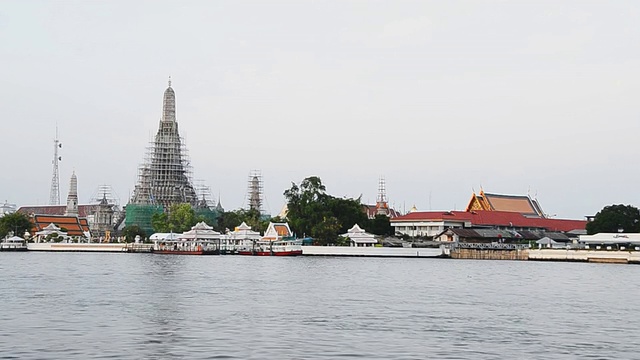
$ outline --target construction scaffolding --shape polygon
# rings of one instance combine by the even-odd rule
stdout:
[[[179,133],[175,113],[175,94],[171,86],[171,79],[168,87],[164,92],[163,103],[163,112],[155,138],[146,149],[144,161],[138,170],[138,180],[129,204],[126,208],[126,226],[133,224],[143,227],[150,228],[150,217],[148,218],[149,222],[139,222],[147,219],[147,214],[159,208],[165,211],[169,209],[171,205],[183,203],[190,203],[194,208],[198,207],[198,197],[192,182],[191,168],[186,147]],[[137,214],[138,210],[142,214]]]
[[[248,185],[247,198],[248,202],[249,210],[257,210],[261,215],[263,212],[263,183],[261,174],[259,170],[252,170],[249,175],[248,181]]]
[[[119,204],[119,198],[112,187],[112,186],[105,184],[99,186],[94,192],[91,197],[90,204],[92,204],[91,210],[87,217],[91,233],[93,238],[105,237],[115,231],[118,220],[121,216],[122,211]]]
[[[151,224],[151,221],[154,214],[160,214],[164,212],[164,208],[159,205],[147,205],[133,204],[129,203],[125,208],[126,214],[125,223],[125,227],[137,226],[144,230],[147,237],[154,233],[154,230]]]

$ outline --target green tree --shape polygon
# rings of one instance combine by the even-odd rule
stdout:
[[[158,232],[162,233],[169,232],[169,228],[168,217],[167,213],[163,212],[164,213],[155,213],[152,215],[151,222],[152,227],[154,231],[154,232]]]
[[[588,234],[592,234],[604,232],[613,233],[620,231],[630,233],[635,233],[640,232],[640,211],[639,209],[629,205],[617,204],[619,205],[610,205],[605,207],[595,215],[593,221],[587,223],[586,228]]]
[[[152,226],[155,232],[170,232],[181,233],[189,230],[197,223],[205,219],[202,217],[198,217],[195,211],[189,203],[183,203],[179,204],[175,204],[170,207],[168,213],[157,213],[153,215],[151,220]]]
[[[293,183],[290,189],[285,191],[284,195],[288,202],[287,206],[288,208],[287,218],[293,230],[297,232],[299,236],[310,236],[317,238],[316,232],[318,229],[317,225],[323,222],[325,218],[331,216],[325,204],[326,194],[326,189],[319,177],[312,176],[303,180],[299,186]]]
[[[24,233],[30,231],[33,226],[31,221],[28,215],[16,212],[10,214],[6,214],[2,217],[0,217],[0,238],[4,238],[6,236],[11,232],[16,236],[24,237]]]
[[[339,198],[326,194],[326,188],[322,183],[319,177],[314,176],[304,179],[299,186],[293,182],[291,188],[284,192],[288,208],[287,219],[298,236],[312,236],[318,244],[335,244],[338,240],[338,234],[346,232],[351,227],[356,224],[364,225],[368,221],[359,199]]]
[[[379,214],[372,219],[368,220],[368,224],[366,230],[371,233],[377,235],[391,236],[394,235],[394,228],[391,226],[389,217],[385,215]]]
[[[125,242],[129,243],[134,242],[136,236],[139,235],[142,240],[144,240],[147,236],[145,232],[142,228],[137,225],[130,225],[132,226],[128,226],[123,229],[122,234],[125,238]]]
[[[228,230],[232,231],[237,226],[241,224],[241,220],[240,216],[237,211],[225,211],[218,216],[217,222],[217,226],[214,225],[214,227],[218,232],[224,233]]]
[[[339,198],[328,196],[326,200],[329,212],[337,219],[339,224],[340,224],[339,233],[346,233],[348,229],[352,227],[356,224],[358,224],[363,227],[367,226],[368,220],[367,216],[363,209],[360,199]]]
[[[258,210],[252,209],[247,210],[245,209],[237,209],[239,210],[230,211],[222,213],[218,218],[217,222],[214,226],[215,230],[223,233],[227,230],[232,231],[243,222],[244,222],[251,227],[253,231],[264,232],[268,226],[270,220],[262,215]]]
[[[171,206],[168,217],[169,229],[170,231],[182,233],[191,229],[200,219],[196,216],[195,211],[190,204],[186,203],[181,204],[176,204]]]

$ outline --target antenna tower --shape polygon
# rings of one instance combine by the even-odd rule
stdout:
[[[54,155],[52,163],[53,165],[53,171],[51,185],[50,194],[50,198],[49,205],[60,205],[60,198],[59,175],[59,161],[61,161],[62,157],[58,155],[58,149],[62,147],[62,143],[58,139],[58,129],[56,125],[56,135],[54,141]]]

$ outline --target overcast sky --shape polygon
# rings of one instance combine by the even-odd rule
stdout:
[[[615,202],[640,206],[639,130],[640,60],[640,1],[277,1],[233,1],[0,1],[0,110],[4,152],[0,174],[0,200],[20,205],[48,203],[52,172],[53,140],[57,123],[63,147],[60,167],[61,201],[65,202],[72,170],[77,174],[80,203],[87,202],[102,183],[111,185],[126,205],[147,145],[157,130],[168,76],[172,76],[180,133],[185,139],[196,179],[204,181],[227,210],[246,206],[248,172],[258,168],[263,173],[267,210],[276,215],[284,204],[283,191],[306,177],[319,175],[331,195],[357,197],[374,204],[380,176],[385,177],[389,202],[401,211],[416,205],[419,210],[464,210],[473,189],[495,193],[536,195],[547,214],[579,219]]]

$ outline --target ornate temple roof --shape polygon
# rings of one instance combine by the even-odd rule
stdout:
[[[507,195],[486,193],[481,190],[479,194],[473,193],[465,211],[479,210],[515,212],[530,217],[540,217],[544,219],[545,215],[537,201],[531,198],[527,195]]]

